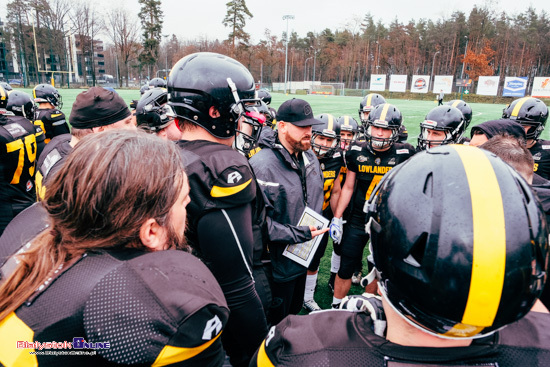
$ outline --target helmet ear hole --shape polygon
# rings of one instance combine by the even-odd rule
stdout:
[[[428,232],[423,232],[415,242],[411,248],[407,256],[404,260],[404,262],[417,268],[421,268],[424,259],[424,255],[426,250],[428,238]]]
[[[426,196],[433,197],[433,173],[429,173],[424,184],[423,192]]]

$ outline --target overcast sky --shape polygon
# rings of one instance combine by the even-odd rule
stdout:
[[[469,14],[475,3],[479,6],[486,4],[497,12],[505,10],[509,15],[524,11],[531,5],[538,10],[550,13],[550,0],[529,0],[525,1],[509,0],[395,0],[370,1],[350,0],[261,0],[247,0],[247,6],[253,15],[253,19],[248,19],[245,29],[252,37],[253,44],[264,38],[266,28],[280,38],[286,27],[286,21],[282,20],[283,15],[294,15],[295,19],[288,22],[289,31],[296,31],[300,37],[305,37],[308,31],[320,32],[326,28],[338,29],[358,27],[363,17],[370,12],[376,22],[379,18],[387,25],[396,18],[401,22],[407,22],[411,19],[417,20],[421,18],[432,19],[448,18],[457,9]],[[161,0],[164,13],[163,34],[175,34],[180,38],[187,39],[206,38],[210,40],[227,38],[229,30],[221,24],[226,13],[228,0]],[[99,11],[106,12],[114,6],[124,6],[138,14],[139,10],[138,0],[89,0],[96,4]],[[1,0],[0,15],[5,20],[6,9],[4,5],[9,1]]]

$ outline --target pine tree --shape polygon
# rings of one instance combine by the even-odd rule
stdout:
[[[138,15],[141,21],[143,32],[142,36],[143,52],[140,54],[139,59],[141,66],[148,66],[148,73],[150,76],[150,66],[154,65],[158,59],[159,49],[162,34],[163,14],[161,7],[161,0],[139,0],[139,4],[141,5],[141,9]]]
[[[234,51],[236,42],[238,40],[247,45],[251,36],[243,30],[246,24],[245,17],[253,18],[253,16],[246,6],[245,0],[234,0],[226,3],[227,9],[227,13],[225,17],[222,22],[225,27],[230,27],[231,31],[229,34],[228,38],[232,43]]]

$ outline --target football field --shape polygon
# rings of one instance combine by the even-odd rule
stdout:
[[[345,96],[301,95],[287,95],[280,93],[272,93],[272,101],[271,106],[276,109],[286,100],[294,97],[306,100],[311,104],[314,114],[328,113],[332,114],[336,117],[343,115],[349,115],[358,120],[358,110],[361,97]],[[415,146],[417,145],[417,139],[419,132],[419,125],[426,115],[432,108],[437,106],[437,101],[420,100],[388,99],[387,101],[395,105],[403,113],[404,122],[409,134],[408,142]],[[493,104],[469,103],[473,110],[473,118],[470,127],[485,121],[500,118],[505,105],[503,104]],[[59,91],[63,98],[63,112],[68,116],[78,93],[86,89],[60,89]],[[121,89],[117,91],[124,99],[129,104],[132,99],[139,99],[140,95],[138,90],[131,90]],[[547,128],[541,135],[541,139],[550,139],[550,133]],[[18,89],[26,92],[32,94],[32,89]],[[465,136],[470,136],[469,128]],[[446,96],[445,102],[449,101],[449,97]]]

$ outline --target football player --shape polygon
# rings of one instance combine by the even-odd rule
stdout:
[[[466,126],[464,117],[461,111],[453,106],[443,105],[434,108],[427,114],[424,121],[420,123],[420,133],[418,137],[418,141],[417,150],[424,150],[428,148],[432,148],[436,146],[448,144],[458,144],[462,143],[462,139]]]
[[[368,117],[373,108],[381,104],[387,103],[385,99],[382,95],[375,93],[370,93],[363,98],[360,103],[359,114],[360,120],[363,127],[365,127],[367,123]]]
[[[447,145],[421,152],[386,175],[367,204],[372,250],[381,297],[372,295],[350,296],[348,304],[355,307],[356,313],[342,310],[321,312],[305,316],[290,316],[271,329],[250,366],[349,366],[354,365],[377,366],[540,366],[547,365],[550,354],[550,316],[537,299],[547,281],[549,252],[548,229],[538,201],[525,181],[498,157],[481,149],[460,145]]]
[[[185,248],[184,227],[190,187],[176,146],[154,136],[136,131],[111,131],[84,137],[52,180],[44,201],[27,209],[11,222],[0,240],[0,334],[4,343],[18,346],[0,348],[0,366],[89,366],[136,365],[221,366],[226,358],[219,338],[229,313],[222,291],[211,273],[203,263],[186,251],[175,251]],[[49,353],[52,348],[66,348],[64,353]],[[46,342],[59,342],[48,348]]]
[[[337,120],[332,114],[322,114],[315,117],[318,120],[323,122],[323,125],[316,125],[312,126],[312,131],[311,146],[319,161],[323,177],[323,185],[324,199],[322,208],[324,217],[330,220],[333,216],[331,207],[335,207],[341,190],[340,181],[340,171],[345,165],[342,152],[339,148],[339,140],[335,129],[337,125]],[[314,299],[314,293],[317,281],[317,277],[321,258],[323,257],[328,243],[329,234],[324,234],[318,248],[308,268],[307,272],[304,297],[304,308],[309,311],[316,311],[321,309]]]
[[[153,79],[149,81],[148,86],[149,84],[149,88],[166,88],[167,85],[166,80],[165,80],[161,78],[153,78]]]
[[[9,83],[4,82],[0,82],[0,86],[4,88],[4,92],[5,90],[9,95],[13,89]]]
[[[414,154],[414,147],[409,144],[396,143],[398,139],[402,118],[401,112],[394,106],[390,104],[380,104],[371,111],[367,120],[365,134],[367,141],[360,145],[352,145],[346,155],[347,171],[346,176],[330,227],[330,233],[334,243],[341,243],[341,263],[336,277],[333,301],[333,307],[337,307],[348,292],[351,286],[351,278],[354,272],[359,268],[364,248],[369,239],[364,230],[365,216],[363,210],[364,204],[384,175],[396,166],[405,161]],[[350,204],[347,226],[343,227],[343,213]]]
[[[182,139],[177,143],[186,166],[191,188],[191,202],[189,206],[188,237],[189,244],[211,269],[222,288],[231,312],[229,323],[222,336],[223,343],[233,366],[247,365],[254,352],[267,332],[267,324],[262,303],[255,288],[252,268],[255,248],[262,247],[261,237],[254,234],[253,223],[256,219],[257,196],[262,194],[257,190],[256,182],[246,157],[232,149],[239,123],[245,115],[246,105],[242,100],[253,100],[255,96],[254,78],[242,64],[231,58],[215,53],[194,53],[179,60],[173,67],[167,86],[170,97],[169,103],[176,114],[176,121],[182,133]],[[247,121],[253,123],[254,119],[247,116]]]
[[[157,134],[160,137],[173,141],[178,141],[181,137],[181,133],[174,119],[174,113],[172,109],[168,104],[168,94],[165,89],[155,88],[146,92],[137,103],[135,114],[138,127],[148,132]]]
[[[548,108],[544,102],[539,99],[530,97],[524,97],[514,101],[504,109],[502,117],[516,121],[522,125],[526,131],[527,143],[527,147],[535,159],[534,172],[547,180],[550,180],[550,141],[541,139],[539,137],[545,127],[546,122],[548,118]]]
[[[33,90],[34,101],[39,105],[34,118],[34,124],[40,126],[45,134],[45,142],[48,144],[53,137],[70,133],[69,125],[67,124],[65,116],[61,109],[63,105],[61,96],[56,88],[48,84],[38,84]]]
[[[16,215],[36,201],[35,182],[36,159],[44,147],[43,135],[40,127],[34,125],[27,118],[6,110],[10,100],[14,96],[12,101],[16,101],[9,107],[22,115],[25,111],[25,104],[18,105],[23,96],[23,92],[12,92],[10,98],[7,93],[0,85],[0,206],[0,236],[7,225]]]
[[[340,144],[340,149],[343,151],[349,150],[351,143],[355,141],[358,135],[359,127],[357,121],[352,117],[347,115],[343,115],[338,118],[337,123],[335,130],[339,138]]]

